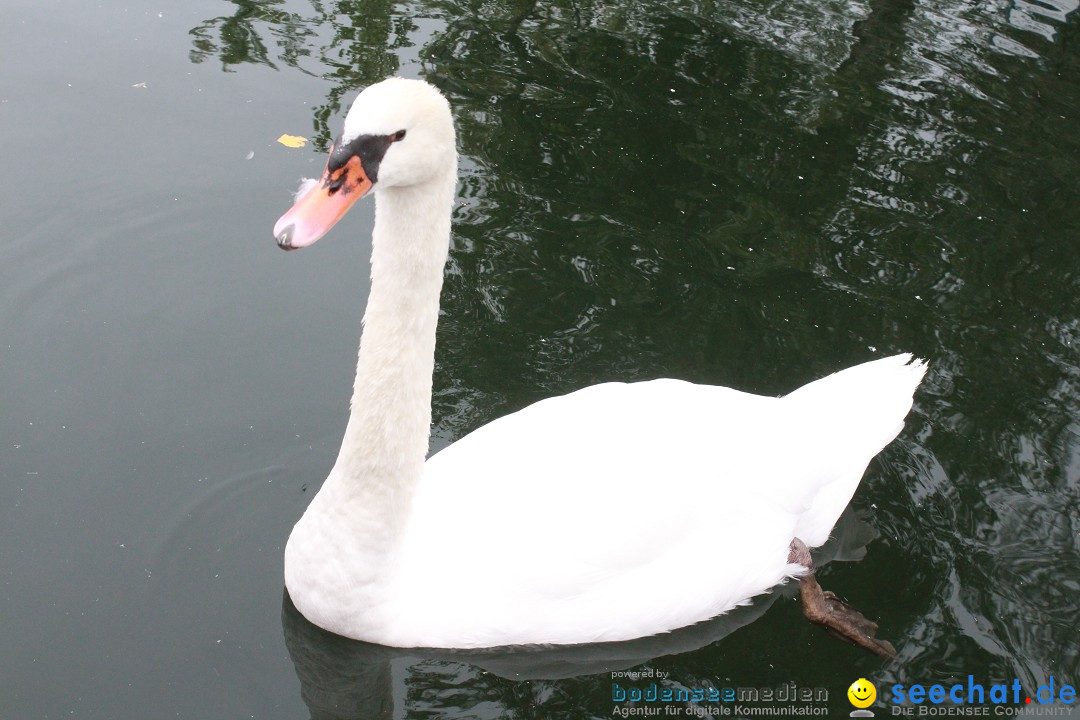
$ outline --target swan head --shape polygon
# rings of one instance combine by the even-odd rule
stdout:
[[[401,78],[390,78],[366,88],[355,100],[346,117],[343,132],[333,143],[322,179],[303,185],[292,208],[279,219],[274,228],[274,235],[281,249],[292,250],[312,244],[330,230],[356,201],[371,191],[416,186],[453,177],[456,170],[456,152],[454,130],[449,104],[438,90],[424,81]]]

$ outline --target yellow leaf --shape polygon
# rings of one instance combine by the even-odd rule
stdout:
[[[287,147],[294,148],[298,148],[302,147],[307,143],[307,139],[301,136],[295,136],[286,134],[282,134],[276,141]]]

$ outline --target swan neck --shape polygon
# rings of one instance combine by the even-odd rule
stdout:
[[[452,173],[448,178],[406,188],[388,188],[375,193],[376,208],[371,261],[371,285],[359,350],[350,417],[337,462],[327,481],[336,502],[344,503],[361,515],[370,532],[398,534],[409,513],[413,491],[422,474],[430,433],[432,381],[440,291],[449,247],[450,215],[455,181]]]

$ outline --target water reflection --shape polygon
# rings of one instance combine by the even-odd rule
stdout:
[[[295,609],[286,592],[282,606],[282,621],[286,644],[300,680],[302,696],[314,720],[325,718],[385,718],[409,716],[506,718],[516,716],[523,700],[548,712],[573,712],[575,717],[588,717],[597,690],[610,692],[610,672],[645,665],[654,658],[694,649],[719,639],[760,617],[780,595],[774,594],[703,625],[662,636],[624,643],[556,648],[518,648],[496,652],[457,652],[434,650],[403,650],[348,640],[314,627]],[[552,697],[560,684],[549,681],[572,678],[594,686],[593,692]],[[403,694],[394,683],[395,673],[406,689]]]
[[[1079,608],[1071,599],[1080,587],[1080,379],[1076,301],[1080,293],[1080,224],[1074,199],[1080,144],[1075,58],[1061,44],[1077,30],[1076,0],[990,4],[953,1],[870,0],[859,3],[601,2],[319,3],[286,12],[281,5],[238,3],[235,16],[205,21],[195,31],[195,59],[278,64],[320,76],[331,85],[313,117],[324,145],[350,92],[395,70],[406,46],[417,45],[423,73],[449,95],[457,115],[464,170],[440,328],[434,416],[439,444],[539,397],[609,378],[637,379],[664,374],[779,394],[805,378],[878,354],[909,349],[931,358],[932,370],[901,443],[875,464],[857,502],[876,505],[875,526],[883,530],[874,567],[833,571],[850,586],[882,594],[905,663],[877,671],[883,682],[921,677],[1016,676],[1031,688],[1053,675],[1080,678]],[[844,672],[843,662],[808,670],[769,655],[786,672]],[[435,19],[438,31],[420,35],[420,22]]]
[[[343,97],[346,93],[394,74],[400,67],[395,49],[408,45],[407,37],[414,27],[408,15],[393,13],[395,4],[389,0],[343,1],[329,4],[314,1],[306,12],[293,12],[281,1],[232,0],[234,14],[208,19],[189,31],[193,38],[190,58],[195,64],[218,59],[227,73],[239,64],[254,63],[276,68],[278,63],[303,73],[317,75],[334,82],[325,103],[314,107],[315,148],[326,151],[333,136],[328,121],[341,109]]]
[[[234,71],[231,66],[243,63],[259,63],[277,69],[269,48],[260,31],[264,29],[269,36],[280,62],[301,70],[299,61],[310,54],[308,45],[317,38],[316,23],[281,9],[282,2],[256,2],[237,0],[235,14],[209,19],[189,32],[194,37],[190,58],[193,63],[201,63],[208,60],[220,60],[224,72]]]
[[[610,693],[611,673],[629,668],[648,669],[659,658],[692,652],[719,641],[763,616],[778,599],[795,597],[798,586],[790,584],[715,619],[658,636],[617,643],[554,647],[520,647],[481,651],[455,651],[432,649],[399,649],[345,639],[314,626],[298,612],[285,591],[282,602],[282,625],[287,648],[301,683],[302,696],[314,720],[325,718],[384,718],[408,716],[507,718],[517,716],[524,699],[527,706],[544,708],[545,717],[568,712],[574,717],[605,716],[611,712],[593,712],[597,694]],[[863,558],[876,533],[855,512],[844,513],[833,538],[814,553],[816,566],[823,568],[835,560],[851,561]],[[569,692],[557,682],[576,678],[576,684],[590,686],[591,692]]]

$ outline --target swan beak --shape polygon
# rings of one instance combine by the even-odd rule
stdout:
[[[329,231],[357,200],[369,192],[373,184],[364,171],[360,158],[354,155],[343,165],[333,170],[328,166],[321,179],[297,197],[295,204],[276,223],[273,232],[279,246],[285,250],[293,250],[311,245]]]

